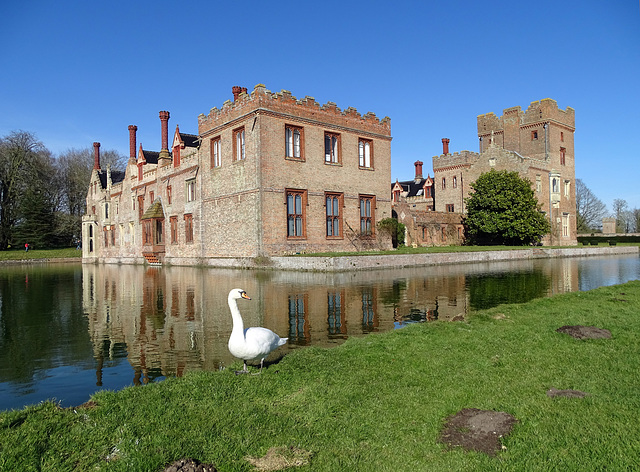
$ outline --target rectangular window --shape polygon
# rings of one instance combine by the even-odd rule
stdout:
[[[432,185],[429,185],[424,187],[424,192],[425,198],[432,198]]]
[[[304,238],[306,235],[306,191],[300,190],[286,190],[287,222],[287,238]]]
[[[443,190],[446,189],[446,178],[442,178],[442,188]]]
[[[446,207],[446,211],[449,212],[454,212],[454,204],[447,204]]]
[[[186,180],[186,201],[189,202],[195,201],[196,197],[196,179]]]
[[[172,188],[169,184],[169,186],[167,186],[167,203],[170,205],[172,201]]]
[[[245,154],[245,128],[243,127],[237,129],[233,131],[234,149],[234,155],[236,161],[244,160],[246,155]]]
[[[537,140],[538,138],[538,134],[537,130],[533,130],[535,131],[531,131],[531,140]]]
[[[186,214],[184,215],[185,227],[185,242],[188,243],[193,243],[193,221],[192,214]]]
[[[340,135],[338,134],[325,132],[325,163],[336,164],[340,164]]]
[[[221,141],[219,135],[218,137],[211,139],[210,143],[211,165],[212,168],[219,167],[221,166]]]
[[[452,181],[452,185],[454,189],[457,188],[457,176],[453,176]]]
[[[164,237],[163,239],[164,231],[164,219],[156,219],[155,222],[155,244],[161,245],[164,244]]]
[[[561,165],[565,165],[566,153],[566,148],[561,147],[560,150],[560,163]]]
[[[342,216],[341,211],[343,199],[343,194],[331,194],[327,193],[325,198],[326,208],[326,236],[333,238],[342,238]]]
[[[144,196],[138,196],[138,212],[139,220],[140,220],[144,212]]]
[[[142,229],[143,233],[142,235],[143,241],[143,245],[151,245],[152,243],[152,226],[151,224],[152,220],[148,219],[147,219],[142,222]]]
[[[375,197],[371,196],[364,196],[360,195],[360,231],[361,235],[370,237],[374,235],[374,228],[373,224],[375,220],[374,216],[375,206]]]
[[[150,191],[150,201],[153,202],[154,202],[154,192],[152,191]]]
[[[359,167],[364,168],[373,168],[373,158],[372,160],[373,152],[373,141],[364,139],[359,139]]]
[[[562,217],[562,230],[564,238],[569,236],[569,214],[565,213],[564,213]]]
[[[285,125],[285,156],[288,158],[304,160],[303,151],[303,128],[290,125]]]
[[[542,191],[541,175],[536,175],[536,192],[539,193]]]
[[[570,195],[570,182],[569,180],[565,180],[564,183],[564,196],[568,198]]]
[[[171,244],[177,244],[178,242],[178,227],[177,216],[171,216],[170,218],[170,222]]]
[[[564,133],[562,132],[560,132],[560,138],[561,142],[564,142]]]

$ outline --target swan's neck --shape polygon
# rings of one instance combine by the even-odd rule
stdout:
[[[243,320],[240,313],[239,309],[238,309],[236,300],[232,298],[228,298],[228,303],[231,313],[233,322],[233,326],[231,336],[237,335],[244,336],[244,329]]]

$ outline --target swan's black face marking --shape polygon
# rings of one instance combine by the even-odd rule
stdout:
[[[251,300],[251,298],[247,295],[245,291],[241,291],[241,297],[248,300]]]

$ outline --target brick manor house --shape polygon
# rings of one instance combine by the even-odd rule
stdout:
[[[136,144],[136,126],[129,125],[130,157],[124,173],[100,168],[100,143],[94,143],[94,166],[86,200],[87,206],[82,225],[84,262],[206,264],[208,259],[226,257],[264,257],[307,252],[344,251],[369,247],[391,248],[391,238],[376,234],[376,222],[391,215],[390,118],[378,119],[374,113],[362,114],[350,107],[343,111],[331,102],[321,106],[310,96],[298,100],[287,91],[272,93],[259,83],[250,94],[245,87],[233,87],[233,100],[198,117],[198,135],[182,133],[177,126],[171,144],[168,138],[169,111],[160,111],[161,151],[146,150]]]
[[[542,241],[544,245],[577,245],[574,148],[575,112],[573,108],[559,109],[555,100],[544,99],[530,104],[524,113],[519,106],[505,109],[501,117],[488,113],[477,117],[477,127],[479,142],[479,152],[462,151],[451,154],[449,150],[449,139],[442,139],[443,153],[432,158],[434,176],[423,177],[423,162],[415,161],[415,179],[391,184],[393,213],[407,228],[406,244],[420,246],[460,244],[463,240],[462,216],[466,213],[465,200],[469,195],[470,185],[482,174],[492,169],[514,171],[530,180],[541,208],[551,223],[551,232]]]

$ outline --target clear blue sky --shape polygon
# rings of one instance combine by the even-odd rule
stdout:
[[[626,198],[631,208],[640,208],[640,12],[638,0],[540,0],[536,2],[459,0],[443,1],[236,1],[58,1],[33,0],[10,2],[3,6],[3,26],[0,31],[3,70],[0,80],[0,137],[14,130],[32,131],[56,155],[70,148],[90,148],[95,140],[128,156],[128,124],[138,125],[138,142],[151,151],[161,149],[159,110],[170,110],[169,130],[179,124],[182,132],[197,134],[197,116],[232,98],[231,87],[236,84],[251,89],[261,82],[271,91],[289,90],[298,98],[312,96],[320,103],[335,102],[339,108],[355,107],[360,113],[373,112],[380,118],[390,116],[392,133],[392,180],[413,178],[416,159],[424,161],[424,172],[431,172],[431,157],[442,152],[441,137],[451,138],[450,151],[478,150],[476,115],[492,112],[498,115],[511,106],[526,108],[533,101],[552,97],[563,110],[568,106],[576,109],[576,175],[610,208],[614,198]]]

